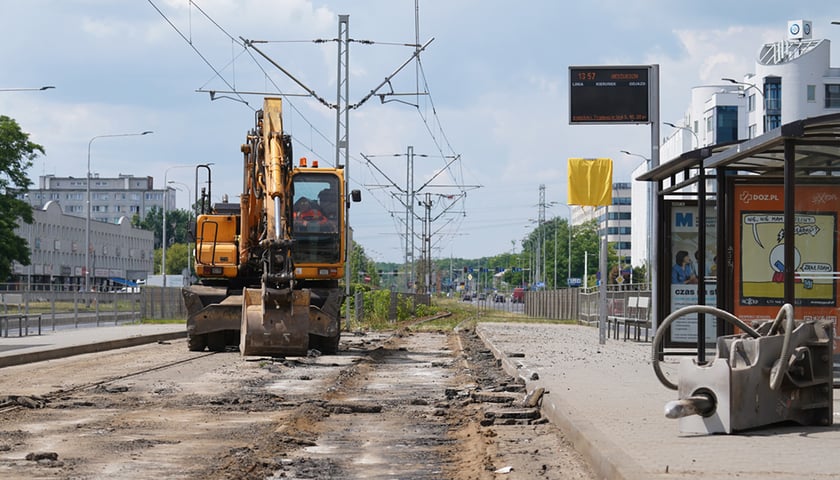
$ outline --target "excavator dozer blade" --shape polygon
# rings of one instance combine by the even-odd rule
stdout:
[[[240,336],[240,351],[243,356],[265,355],[276,356],[297,356],[306,354],[309,347],[310,290],[273,289],[264,287],[260,289],[243,289],[242,322]]]

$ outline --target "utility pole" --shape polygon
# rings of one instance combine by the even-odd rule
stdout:
[[[535,274],[534,283],[537,284],[541,281],[541,276],[545,268],[545,260],[542,246],[544,234],[542,226],[545,222],[545,184],[539,184],[539,193],[537,238],[536,254],[535,255]]]
[[[256,47],[255,43],[265,42],[242,39],[245,46],[254,50],[296,83],[311,96],[327,107],[336,109],[336,152],[335,167],[343,166],[345,170],[345,285],[345,294],[349,296],[351,279],[350,257],[352,250],[352,232],[349,219],[350,196],[349,153],[349,110],[358,108],[374,95],[404,68],[407,64],[416,58],[431,43],[432,39],[421,46],[415,45],[415,51],[405,62],[366,95],[357,104],[349,105],[349,45],[351,41],[358,41],[349,38],[349,15],[344,14],[339,16],[337,44],[338,42],[337,101],[335,105],[331,105],[314,91],[306,86],[281,66]],[[352,312],[348,301],[346,307],[346,325],[348,328]],[[395,95],[394,93],[378,94],[383,101],[385,96]],[[211,92],[211,98],[214,93],[225,93],[223,92]]]
[[[480,185],[430,185],[433,181],[453,163],[460,159],[460,155],[444,156],[447,161],[446,165],[442,168],[424,184],[419,187],[415,187],[414,178],[415,166],[415,157],[421,157],[426,158],[430,155],[415,153],[413,146],[408,146],[405,154],[406,158],[406,172],[405,187],[400,186],[372,161],[373,158],[381,155],[371,155],[361,154],[368,164],[389,181],[391,185],[364,185],[368,187],[393,187],[399,192],[392,195],[401,202],[405,210],[404,214],[405,246],[404,258],[408,275],[407,288],[413,292],[417,274],[415,258],[416,246],[415,220],[424,220],[415,211],[415,206],[423,206],[422,202],[417,201],[417,195],[422,192],[428,187],[444,187],[458,188],[461,192],[456,195],[448,195],[449,199],[466,195],[466,189],[480,187]],[[435,220],[445,213],[449,213],[454,203],[443,209],[442,213],[430,221]],[[404,154],[386,155],[392,157],[398,157]]]
[[[405,257],[408,270],[408,287],[410,292],[414,294],[416,286],[414,254],[415,250],[414,239],[415,235],[414,226],[414,220],[415,216],[414,207],[415,198],[414,183],[414,150],[413,146],[408,146],[406,156],[407,157],[406,174],[406,253]]]
[[[345,212],[345,297],[350,299],[351,271],[350,261],[352,249],[352,240],[349,214],[350,210],[349,138],[349,105],[348,101],[349,93],[349,15],[339,15],[338,31],[337,86],[336,121],[336,155],[335,168],[344,165],[345,192],[344,190]],[[348,299],[345,303],[345,328],[349,331],[351,315],[351,303]]]

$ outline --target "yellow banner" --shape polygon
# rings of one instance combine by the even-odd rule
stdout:
[[[612,173],[613,167],[611,158],[603,158],[587,159],[581,158],[568,158],[568,204],[586,206],[608,206],[612,204]]]

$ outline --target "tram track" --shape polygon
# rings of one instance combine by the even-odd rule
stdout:
[[[57,390],[43,394],[31,396],[23,395],[0,395],[0,414],[12,412],[18,409],[27,408],[43,408],[45,404],[59,397],[77,392],[96,388],[100,388],[105,385],[136,376],[145,374],[195,361],[202,358],[216,354],[218,352],[210,352],[183,359],[173,361],[152,367],[142,369],[132,372],[115,376],[113,377]]]
[[[494,470],[509,464],[525,475],[542,474],[538,467],[553,468],[559,439],[548,424],[487,424],[486,409],[473,395],[474,391],[509,390],[514,382],[506,376],[475,334],[466,329],[457,332],[417,331],[436,318],[426,318],[395,326],[395,330],[377,333],[349,333],[343,336],[338,355],[279,358],[243,358],[237,353],[190,353],[181,340],[0,369],[2,390],[50,399],[40,408],[19,408],[0,411],[0,477],[19,478],[200,478],[204,479],[335,478],[492,479]],[[549,459],[534,460],[534,449]]]

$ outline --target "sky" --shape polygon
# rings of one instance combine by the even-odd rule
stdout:
[[[723,84],[721,77],[741,78],[754,70],[756,54],[764,43],[785,39],[788,20],[812,20],[814,37],[840,41],[840,2],[833,0],[745,2],[711,0],[704,2],[590,0],[585,2],[472,0],[356,0],[352,1],[276,0],[1,0],[0,26],[7,39],[0,51],[0,112],[15,119],[46,152],[29,171],[36,188],[41,175],[85,177],[89,157],[92,172],[106,178],[124,174],[153,177],[156,189],[175,181],[178,208],[189,209],[196,165],[212,163],[213,201],[236,201],[242,187],[242,157],[239,151],[265,93],[284,93],[284,128],[293,138],[294,155],[332,166],[335,161],[336,111],[325,104],[336,105],[338,15],[349,15],[349,115],[348,130],[350,186],[362,191],[362,202],[349,209],[355,239],[375,261],[402,262],[405,255],[405,195],[409,149],[413,150],[413,182],[419,201],[431,200],[432,257],[474,258],[521,251],[521,242],[535,226],[539,214],[540,186],[545,184],[546,218],[567,217],[567,158],[613,158],[615,181],[631,181],[631,172],[651,151],[650,125],[573,125],[569,124],[569,66],[660,65],[660,121],[681,124],[694,86]],[[424,207],[416,207],[414,226],[418,259]],[[290,77],[243,43],[243,39],[268,42],[254,44]],[[220,94],[212,101],[208,90],[261,93],[257,95]],[[409,61],[418,42],[427,46],[417,62]],[[153,135],[95,138],[151,130]],[[7,90],[54,85],[44,92]],[[840,66],[840,51],[833,49],[831,66]],[[660,126],[662,136],[674,134],[672,127]],[[320,102],[298,84],[325,100]]]

